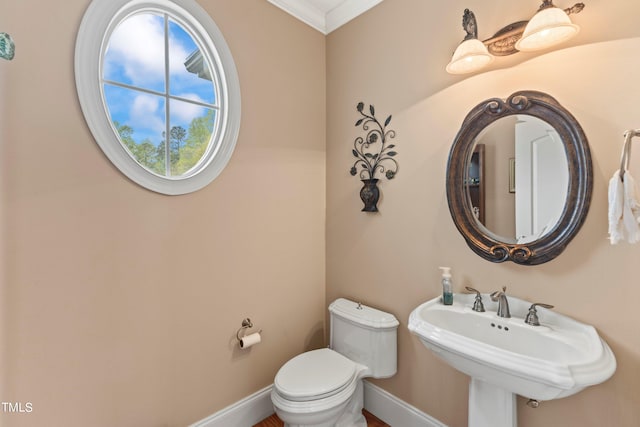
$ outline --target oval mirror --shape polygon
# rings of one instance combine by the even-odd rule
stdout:
[[[590,152],[585,134],[573,116],[549,95],[534,91],[521,91],[512,95],[506,100],[495,98],[487,100],[472,109],[465,119],[451,149],[447,169],[447,198],[454,223],[472,250],[482,257],[493,262],[511,261],[526,265],[534,265],[549,261],[559,255],[577,232],[586,218],[592,191],[592,170]]]

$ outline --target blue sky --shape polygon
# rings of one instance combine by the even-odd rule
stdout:
[[[130,16],[118,26],[112,33],[104,59],[103,72],[104,79],[118,82],[161,93],[166,91],[165,73],[164,16],[147,12]],[[106,100],[112,120],[131,126],[134,130],[134,140],[139,143],[148,138],[156,145],[162,141],[162,133],[165,129],[165,97],[113,85],[105,84],[104,91]],[[216,102],[214,88],[212,82],[188,72],[184,65],[186,58],[198,48],[191,36],[178,24],[169,19],[169,71],[170,95],[211,104]],[[182,126],[187,130],[192,119],[206,114],[206,107],[177,100],[170,100],[170,126]]]

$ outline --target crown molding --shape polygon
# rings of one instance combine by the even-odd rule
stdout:
[[[372,8],[384,0],[345,0],[338,6],[328,12],[325,16],[325,23],[327,30],[325,34],[327,34],[333,31],[343,25]]]
[[[322,33],[326,35],[383,1],[384,0],[345,0],[334,8],[328,11],[321,10],[309,2],[298,0],[268,0],[269,2]]]

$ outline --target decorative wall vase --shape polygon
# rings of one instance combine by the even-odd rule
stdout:
[[[359,137],[355,139],[352,154],[356,159],[350,171],[352,176],[358,175],[364,184],[360,192],[360,196],[365,205],[362,211],[367,212],[378,212],[377,205],[380,193],[377,184],[379,180],[375,176],[377,172],[383,173],[389,180],[394,178],[398,171],[398,163],[394,158],[398,153],[392,149],[396,146],[387,142],[395,137],[395,131],[386,129],[393,117],[389,115],[382,125],[375,117],[375,109],[373,105],[369,105],[369,114],[364,112],[364,103],[360,102],[356,107],[362,118],[358,119],[355,126],[360,127],[366,132],[365,138]]]
[[[373,178],[375,179],[365,179],[361,180],[364,185],[360,192],[360,197],[364,203],[365,207],[361,210],[364,212],[378,212],[377,204],[380,194],[376,183],[380,180]]]

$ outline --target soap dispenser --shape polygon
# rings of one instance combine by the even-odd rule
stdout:
[[[444,305],[453,305],[453,298],[452,283],[451,278],[450,267],[439,267],[442,271],[442,288],[443,286],[442,293],[443,291],[442,297],[442,301]]]

